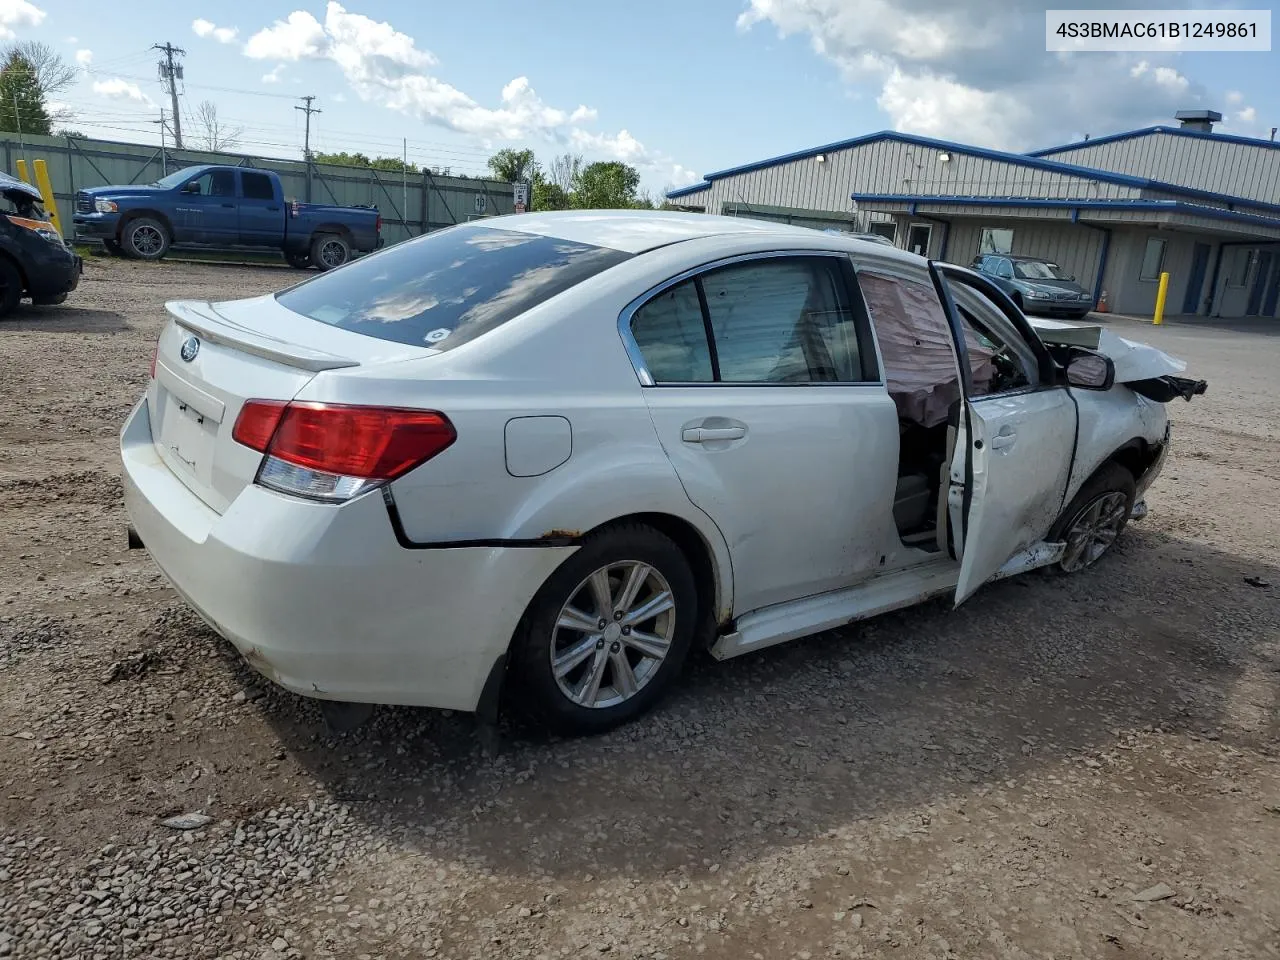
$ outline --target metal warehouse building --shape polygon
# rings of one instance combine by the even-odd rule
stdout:
[[[1151,315],[1161,272],[1171,274],[1165,313],[1212,317],[1277,316],[1280,293],[1280,143],[1214,133],[1211,126],[1222,117],[1213,111],[1184,111],[1178,127],[1155,126],[1024,154],[1014,154],[895,132],[876,133],[708,174],[701,183],[667,193],[670,203],[680,209],[774,220],[817,228],[881,233],[900,247],[967,266],[979,253],[1007,253],[1051,259],[1075,277],[1114,313]]]

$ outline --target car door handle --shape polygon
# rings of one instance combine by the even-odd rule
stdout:
[[[272,212],[280,211],[278,210],[282,209],[278,206],[269,206],[265,209]]]
[[[682,432],[682,441],[689,443],[703,443],[713,441],[723,441],[741,439],[746,436],[746,427],[731,426],[714,428],[702,427],[693,427],[685,428]]]
[[[222,203],[221,206],[225,208],[232,208],[236,205],[233,203]]]
[[[990,445],[992,449],[999,450],[1011,448],[1016,442],[1017,437],[1015,433],[1010,432],[1006,433],[1001,433],[992,438]]]

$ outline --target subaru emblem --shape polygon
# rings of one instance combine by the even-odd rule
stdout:
[[[196,337],[192,336],[186,339],[182,344],[180,354],[182,360],[189,363],[194,360],[198,353],[200,348],[200,342]]]

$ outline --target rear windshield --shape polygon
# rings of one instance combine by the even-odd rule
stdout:
[[[472,340],[567,289],[631,257],[629,253],[587,244],[495,228],[461,225],[422,236],[277,293],[278,303],[293,311],[330,325],[385,340],[445,350]]]
[[[1043,261],[1014,261],[1014,267],[1015,275],[1019,278],[1037,280],[1067,280],[1068,277],[1057,264]]]

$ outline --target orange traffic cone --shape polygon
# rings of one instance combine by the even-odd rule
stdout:
[[[1107,291],[1104,289],[1096,306],[1096,312],[1103,313],[1109,312],[1108,299]]]

